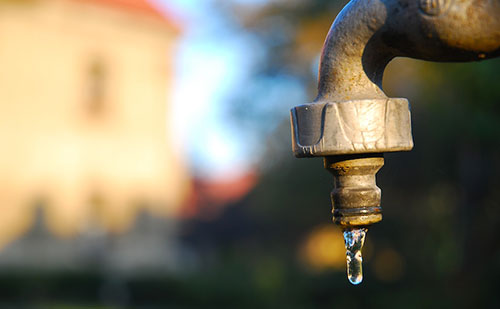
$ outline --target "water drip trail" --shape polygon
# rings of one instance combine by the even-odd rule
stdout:
[[[361,250],[364,244],[367,228],[353,228],[351,229],[347,229],[343,231],[344,236],[346,252],[347,268],[347,275],[349,280],[353,285],[357,285],[361,283],[363,279],[362,268],[362,255]]]

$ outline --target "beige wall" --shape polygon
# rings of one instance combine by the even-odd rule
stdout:
[[[22,234],[29,226],[34,202],[38,200],[46,201],[49,228],[58,235],[72,235],[84,228],[92,220],[97,220],[111,231],[123,231],[131,223],[139,205],[145,205],[154,213],[170,216],[175,214],[188,192],[188,175],[179,153],[173,149],[168,123],[168,95],[172,86],[172,55],[177,35],[164,23],[129,11],[68,0],[27,1],[19,5],[0,0],[0,245]],[[102,107],[97,113],[88,108],[92,95],[92,67],[97,61],[104,69]]]

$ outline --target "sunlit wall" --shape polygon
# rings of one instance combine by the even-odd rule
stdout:
[[[25,0],[21,1],[0,1],[0,74],[0,247],[21,235],[31,226],[35,207],[42,206],[49,230],[60,236],[71,236],[82,232],[92,221],[112,232],[124,232],[133,222],[139,209],[146,209],[157,215],[172,216],[178,213],[189,192],[189,175],[181,151],[172,144],[170,101],[173,77],[173,55],[181,29],[144,1]]]

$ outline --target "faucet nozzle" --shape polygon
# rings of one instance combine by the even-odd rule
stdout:
[[[382,220],[381,201],[381,190],[377,187],[375,175],[384,164],[383,154],[378,153],[374,154],[358,154],[335,156],[328,156],[324,158],[324,166],[334,177],[334,188],[331,193],[333,221],[345,229],[362,226],[367,226]]]

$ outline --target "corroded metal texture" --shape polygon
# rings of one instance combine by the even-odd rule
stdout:
[[[351,0],[337,16],[328,34],[323,48],[319,71],[318,94],[314,102],[296,107],[291,110],[292,140],[294,154],[298,157],[325,156],[325,167],[334,174],[335,188],[331,196],[334,209],[334,221],[343,225],[367,225],[381,220],[380,203],[376,206],[365,207],[366,188],[371,187],[371,197],[378,189],[375,184],[375,173],[384,164],[374,163],[373,154],[386,152],[411,150],[413,146],[408,102],[404,99],[388,98],[382,89],[382,79],[385,68],[392,59],[400,56],[432,61],[451,62],[480,61],[500,55],[500,0]],[[365,172],[375,170],[372,175],[359,182],[359,163],[363,166],[372,164],[370,168],[364,167]],[[354,158],[335,157],[336,155],[360,155]]]
[[[353,0],[339,13],[328,34],[323,48],[319,74],[318,95],[315,101],[341,102],[351,100],[388,98],[382,90],[382,78],[385,67],[394,58],[400,56],[432,61],[449,62],[482,60],[500,55],[500,0]]]
[[[405,99],[375,99],[371,100],[356,100],[339,103],[335,102],[329,103],[317,103],[298,106],[292,109],[291,115],[292,121],[296,126],[292,126],[292,140],[293,150],[296,157],[321,156],[328,156],[342,154],[349,154],[383,152],[408,151],[412,149],[413,145],[410,121],[409,102]]]

